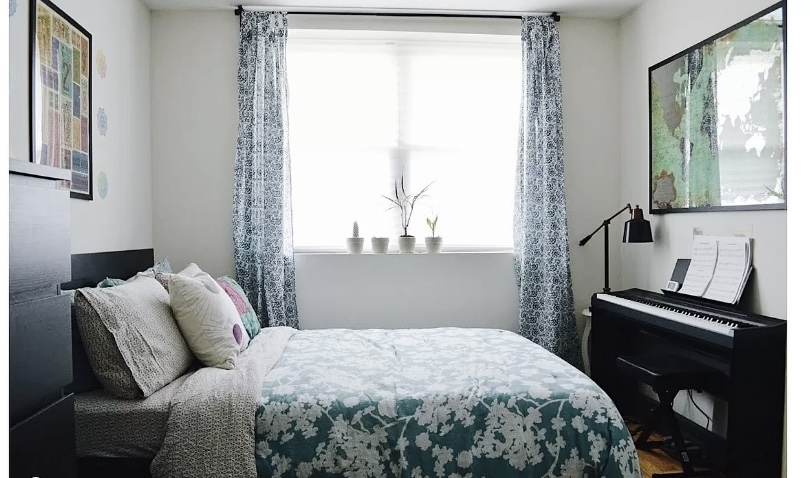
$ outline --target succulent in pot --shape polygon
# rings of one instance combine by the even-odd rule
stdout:
[[[436,226],[438,219],[438,215],[436,215],[434,219],[427,218],[426,221],[428,225],[431,230],[432,236],[425,238],[426,249],[427,253],[440,253],[442,246],[442,236],[436,236],[435,233]]]
[[[399,209],[401,224],[404,233],[398,239],[400,253],[413,253],[415,245],[415,237],[408,233],[408,229],[414,209],[418,200],[426,196],[426,192],[433,183],[432,182],[426,186],[417,194],[407,194],[406,191],[403,172],[400,178],[399,184],[395,179],[394,184],[394,198],[383,195],[384,198],[393,204],[389,209]]]
[[[389,242],[389,237],[371,237],[372,249],[373,254],[386,254],[388,250]]]
[[[364,238],[359,236],[359,227],[356,221],[353,224],[353,233],[352,237],[346,239],[348,252],[351,254],[362,254],[364,242]]]

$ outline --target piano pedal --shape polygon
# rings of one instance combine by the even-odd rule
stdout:
[[[690,440],[684,438],[684,444],[686,451],[693,452],[701,450],[699,446]],[[674,450],[674,442],[672,436],[664,436],[664,441],[666,442],[668,447],[672,447]]]
[[[686,451],[688,462],[697,467],[711,467],[713,463],[710,463],[700,447],[688,441],[685,444]],[[684,460],[676,449],[672,440],[669,436],[663,438],[665,443],[659,448],[669,456],[680,463],[687,460]]]

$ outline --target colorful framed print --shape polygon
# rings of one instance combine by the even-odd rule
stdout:
[[[649,68],[650,210],[652,214],[687,212],[787,209],[786,122],[786,2],[782,1],[708,39]]]
[[[30,28],[31,80],[30,86],[31,158],[34,163],[72,170],[71,198],[93,200],[92,161],[92,82],[91,65],[92,35],[64,12],[48,0],[31,0]]]

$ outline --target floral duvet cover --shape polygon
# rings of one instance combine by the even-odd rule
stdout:
[[[256,462],[259,477],[446,477],[451,478],[496,477],[641,477],[636,451],[623,420],[607,395],[584,374],[534,343],[511,332],[488,329],[441,328],[416,330],[347,330],[341,329],[302,331],[291,338],[280,360],[264,379],[261,402],[256,414]]]

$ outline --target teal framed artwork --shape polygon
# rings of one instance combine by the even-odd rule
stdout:
[[[649,68],[649,97],[650,211],[654,214],[685,212],[778,209],[787,209],[786,177],[787,173],[786,152],[786,2],[782,1],[724,31]]]

